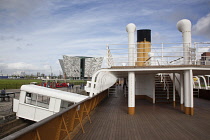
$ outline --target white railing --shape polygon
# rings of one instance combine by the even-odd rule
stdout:
[[[193,88],[196,89],[203,89],[210,90],[210,82],[209,84],[210,80],[209,82],[210,75],[199,75],[197,76],[193,76]]]
[[[85,87],[85,91],[88,92],[89,92],[89,96],[92,97],[94,95],[96,95],[109,88],[115,84],[117,80],[117,79],[114,75],[109,72],[101,70],[100,70],[95,73],[94,74],[92,77],[91,81],[87,81],[87,85]]]
[[[210,65],[210,43],[199,43],[197,42],[193,45],[189,44],[188,46],[189,46],[188,50],[184,52],[183,49],[183,43],[156,43],[150,44],[151,47],[138,48],[136,43],[135,46],[135,50],[133,55],[134,59],[135,62],[133,62],[134,66],[141,66],[170,65],[182,65],[186,64],[191,65]],[[118,66],[128,66],[129,63],[128,54],[129,51],[128,44],[110,44],[108,45],[107,46],[107,67]],[[184,58],[184,57],[186,53],[187,53],[188,58]],[[145,44],[145,46],[148,46],[148,43],[142,43],[140,44]],[[209,54],[202,54],[206,52],[209,52]]]

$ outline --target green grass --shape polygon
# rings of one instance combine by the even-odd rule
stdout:
[[[4,88],[7,89],[19,89],[22,85],[27,84],[29,84],[31,82],[37,82],[38,84],[44,81],[40,80],[41,79],[0,79],[0,90]],[[80,85],[82,83],[86,83],[86,81],[82,80],[68,80],[65,82],[73,83],[75,85]],[[60,81],[58,82],[62,83],[65,81]]]
[[[29,84],[31,82],[38,82],[38,83],[42,82],[42,80],[34,79],[0,79],[0,89],[6,88],[7,89],[19,89],[22,85],[27,84]]]
[[[84,80],[66,80],[67,83],[75,83],[73,84],[78,85],[82,83],[86,83],[86,81]],[[58,82],[63,83],[65,81],[60,81]]]

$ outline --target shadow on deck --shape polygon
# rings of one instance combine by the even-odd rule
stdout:
[[[112,95],[103,102],[96,108],[95,113],[91,117],[92,123],[86,123],[84,127],[86,133],[79,132],[74,138],[74,140],[142,140],[150,139],[148,140],[158,139],[165,140],[174,139],[172,140],[188,139],[192,140],[196,139],[202,140],[206,140],[210,139],[210,101],[196,98],[194,98],[195,106],[194,110],[195,112],[194,116],[186,115],[179,110],[179,105],[175,110],[172,105],[164,104],[158,104],[154,105],[146,100],[136,100],[136,114],[132,116],[127,114],[127,98],[122,95],[116,97]]]

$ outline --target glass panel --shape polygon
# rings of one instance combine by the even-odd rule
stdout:
[[[61,101],[60,111],[65,109],[71,106],[72,105],[74,104],[71,102],[66,101],[62,100]]]
[[[36,105],[36,102],[37,94],[33,94],[33,93],[26,92],[25,103],[27,104]]]
[[[50,97],[42,95],[38,95],[37,104],[37,106],[45,108],[49,108],[50,98]]]
[[[28,93],[27,91],[25,99],[25,103],[28,104],[37,106],[45,108],[49,108],[50,98],[51,97],[36,94],[32,93]]]

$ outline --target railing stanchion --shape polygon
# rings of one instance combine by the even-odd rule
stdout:
[[[163,65],[163,43],[161,43],[161,65]]]

